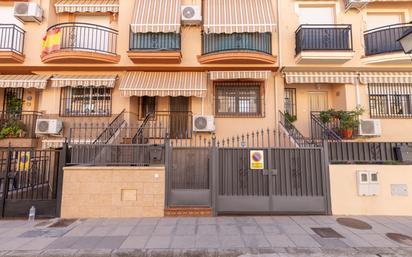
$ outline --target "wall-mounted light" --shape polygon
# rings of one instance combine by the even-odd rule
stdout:
[[[403,33],[403,34],[401,38],[398,39],[399,43],[400,43],[402,48],[406,55],[407,54],[412,54],[412,28],[407,30]]]

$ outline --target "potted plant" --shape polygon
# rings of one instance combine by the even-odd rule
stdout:
[[[336,115],[336,111],[333,109],[328,109],[330,110],[322,111],[320,112],[319,117],[322,122],[323,123],[325,124],[331,121]]]
[[[21,122],[13,119],[11,120],[10,120],[4,124],[0,131],[0,139],[9,138],[11,138],[24,137],[26,132],[24,124]]]
[[[294,126],[291,124],[297,120],[297,116],[295,115],[291,115],[291,114],[287,112],[286,111],[284,115],[285,121],[284,121],[286,129],[290,129]]]
[[[358,107],[353,111],[341,111],[338,113],[338,117],[340,122],[341,133],[344,139],[351,139],[353,136],[353,131],[359,126],[360,122],[358,118],[359,116],[363,114],[364,110],[363,109]]]

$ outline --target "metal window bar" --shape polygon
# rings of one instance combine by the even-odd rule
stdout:
[[[351,25],[343,24],[327,24],[322,25],[314,24],[308,25],[300,25],[295,33],[296,46],[295,50],[296,54],[306,50],[319,50],[342,51],[340,50],[349,51],[353,49],[352,29]]]
[[[289,114],[295,116],[297,115],[297,111],[296,93],[296,88],[285,88],[284,90],[285,98],[284,102],[285,102],[284,112]]]
[[[130,29],[129,46],[129,50],[132,51],[179,51],[181,48],[181,37],[180,33],[133,33]]]
[[[0,51],[11,51],[19,54],[23,54],[24,46],[24,40],[25,32],[23,29],[16,25],[12,24],[0,24]]]
[[[80,51],[93,52],[107,54],[112,55],[116,55],[117,51],[117,43],[118,31],[107,27],[94,24],[77,22],[68,22],[54,25],[48,28],[47,32],[54,29],[60,29],[61,37],[60,49],[63,50]]]
[[[252,51],[259,52],[271,55],[272,53],[272,34],[268,32],[269,33],[248,33],[216,34],[212,34],[202,33],[202,54],[206,54],[227,51]]]
[[[17,114],[21,112],[22,110],[23,104],[24,88],[6,88],[5,87],[4,92],[3,110],[10,113]],[[15,108],[17,107],[18,109]]]
[[[412,118],[412,84],[400,83],[377,83],[375,84],[368,84],[369,105],[370,113],[370,118],[386,118],[390,119],[407,118]]]
[[[66,87],[61,89],[60,110],[60,116],[110,116],[112,112],[112,89],[105,87]]]
[[[365,51],[365,55],[368,56],[384,53],[398,52],[403,50],[398,40],[408,29],[412,28],[412,23],[401,23],[399,24],[395,24],[381,27],[368,30],[364,32]]]

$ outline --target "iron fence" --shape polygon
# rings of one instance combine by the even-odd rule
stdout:
[[[0,24],[0,51],[10,51],[15,52],[19,54],[23,54],[24,44],[24,40],[25,32],[23,29],[16,25],[12,24]]]
[[[300,147],[307,147],[315,145],[309,140],[302,135],[299,130],[295,127],[291,121],[287,119],[285,115],[280,111],[279,112],[279,124],[285,129],[287,133],[296,144]]]
[[[337,24],[329,25],[318,25],[312,24],[310,25],[300,25],[295,33],[296,43],[296,47],[295,51],[297,55],[298,54],[303,51],[308,50],[339,50],[337,51],[346,50],[348,51],[353,49],[352,36],[352,30],[351,25],[335,25]]]
[[[218,34],[212,34],[202,33],[202,54],[206,54],[227,51],[252,51],[259,52],[267,54],[272,54],[272,33],[240,33],[224,34],[226,33]]]
[[[8,125],[12,126],[16,125],[17,122],[17,126],[21,127],[23,131],[24,132],[16,137],[20,138],[35,138],[36,136],[35,132],[36,122],[38,118],[42,115],[42,113],[33,111],[21,111],[15,112],[1,111],[0,116],[0,128],[3,128],[8,126]]]
[[[315,112],[311,112],[311,135],[312,141],[316,142],[318,145],[322,143],[323,140],[337,141],[341,141],[342,139],[340,135],[338,130],[340,130],[340,123],[334,119],[330,122],[326,123],[326,124],[321,121],[319,117],[319,113]]]
[[[130,51],[177,51],[181,49],[181,38],[180,33],[133,33],[130,29],[129,46]]]
[[[118,31],[107,27],[94,24],[77,22],[68,22],[54,25],[48,28],[48,32],[56,29],[60,30],[61,36],[60,50],[82,51],[93,52],[108,54],[112,55],[116,55],[117,51],[117,41]]]
[[[365,55],[367,56],[384,53],[389,53],[393,52],[404,51],[403,50],[398,40],[408,29],[412,28],[412,23],[401,23],[399,24],[395,24],[387,26],[380,27],[365,31],[364,35],[365,49]]]

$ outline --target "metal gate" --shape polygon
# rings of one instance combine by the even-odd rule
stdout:
[[[218,148],[218,166],[216,206],[217,213],[248,213],[311,214],[326,214],[328,210],[328,187],[323,148],[310,148]],[[265,158],[265,166],[263,170],[250,170],[250,150],[263,150]]]
[[[29,209],[33,206],[36,208],[36,216],[41,217],[54,217],[59,216],[62,178],[62,169],[64,164],[65,150],[40,150],[13,148],[0,149],[0,213],[1,217],[19,217],[28,216]]]

